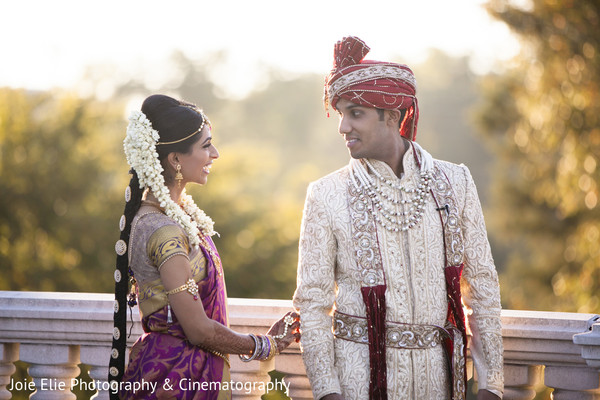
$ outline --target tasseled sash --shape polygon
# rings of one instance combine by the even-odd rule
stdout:
[[[370,372],[370,400],[387,400],[386,337],[386,306],[385,297],[386,285],[372,286],[362,287],[361,290],[367,313],[367,325],[369,346]]]
[[[462,303],[460,280],[464,266],[463,262],[464,256],[464,243],[459,221],[458,211],[453,190],[447,177],[440,169],[436,167],[434,184],[431,192],[437,205],[444,234],[445,264],[444,270],[448,300],[448,309],[447,328],[452,339],[446,341],[445,347],[450,363],[450,369],[452,380],[452,400],[462,400],[466,398],[466,388],[467,376],[466,369],[467,347],[467,338],[464,313]]]

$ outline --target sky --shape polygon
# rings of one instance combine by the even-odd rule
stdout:
[[[24,0],[14,1],[0,0],[0,86],[21,87],[40,90],[77,87],[88,66],[104,66],[115,77],[143,76],[148,82],[158,85],[173,72],[167,60],[177,49],[193,60],[205,60],[217,52],[224,51],[225,57],[211,72],[211,78],[221,86],[227,95],[242,96],[261,83],[267,67],[292,74],[311,72],[325,75],[331,67],[334,42],[350,34],[362,38],[371,48],[368,59],[401,61],[410,65],[424,60],[429,48],[438,48],[453,56],[469,55],[474,72],[484,73],[498,63],[505,62],[518,53],[518,43],[504,24],[491,18],[483,8],[484,0],[462,0],[453,2],[445,0],[367,0],[345,0],[341,1],[313,0],[288,1],[282,0],[197,0],[193,1],[181,0],[107,0],[94,2],[87,0]]]

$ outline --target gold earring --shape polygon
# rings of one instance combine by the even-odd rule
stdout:
[[[176,168],[177,172],[176,171],[175,179],[177,182],[178,188],[181,188],[181,181],[183,180],[183,176],[181,172],[181,166],[179,163]]]

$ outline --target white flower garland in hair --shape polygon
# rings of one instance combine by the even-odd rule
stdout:
[[[153,127],[142,111],[133,111],[129,119],[129,123],[124,141],[124,150],[128,164],[135,170],[138,176],[141,190],[148,187],[164,209],[166,214],[180,225],[188,235],[192,247],[198,247],[200,243],[199,234],[205,234],[211,236],[215,234],[213,221],[194,202],[191,196],[187,195],[184,190],[181,195],[181,206],[172,200],[169,190],[166,186],[163,175],[164,170],[159,160],[156,145],[160,138],[158,133]]]

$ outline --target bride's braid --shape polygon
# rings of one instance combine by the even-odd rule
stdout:
[[[125,193],[125,202],[124,212],[119,225],[121,231],[120,236],[115,247],[117,253],[115,275],[115,288],[114,321],[113,338],[111,356],[109,366],[109,384],[113,381],[120,382],[124,373],[126,346],[127,294],[129,291],[129,264],[128,260],[129,246],[129,241],[131,230],[131,224],[141,204],[143,189],[140,188],[139,180],[136,171],[131,168],[130,172],[132,176]],[[115,390],[111,390],[111,398],[118,398]]]

